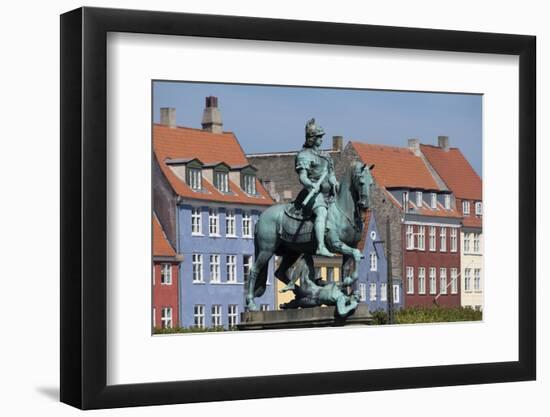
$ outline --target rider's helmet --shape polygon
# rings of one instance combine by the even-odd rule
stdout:
[[[307,123],[305,127],[305,132],[306,146],[312,146],[313,143],[315,138],[324,136],[326,134],[321,126],[316,126],[315,124],[315,120],[316,119],[312,118]]]

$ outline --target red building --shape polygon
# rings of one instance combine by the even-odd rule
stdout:
[[[152,322],[154,328],[170,328],[179,326],[179,307],[178,286],[179,266],[182,259],[176,252],[168,241],[155,213],[153,216],[153,258],[152,291],[153,297]]]

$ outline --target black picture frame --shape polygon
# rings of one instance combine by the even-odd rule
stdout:
[[[536,118],[536,38],[532,36],[272,19],[95,8],[85,7],[63,14],[61,18],[61,307],[61,401],[82,409],[90,409],[276,397],[534,380],[536,376]],[[107,386],[106,382],[107,368],[107,273],[107,119],[106,102],[107,92],[106,49],[108,32],[121,32],[346,45],[515,55],[519,57],[519,312],[519,361],[507,362],[283,375]]]

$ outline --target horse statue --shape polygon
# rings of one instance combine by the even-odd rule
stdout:
[[[293,285],[287,273],[299,258],[303,257],[309,269],[313,272],[313,257],[316,253],[318,245],[314,231],[314,221],[311,214],[304,210],[300,210],[300,197],[294,203],[272,205],[259,216],[254,232],[255,260],[245,287],[246,296],[245,308],[249,311],[259,310],[254,301],[255,297],[262,296],[266,288],[268,264],[273,255],[281,256],[281,261],[275,273],[276,278],[288,285]],[[350,269],[351,264],[358,263],[363,256],[357,246],[362,235],[364,214],[370,205],[371,186],[374,182],[370,170],[374,167],[358,162],[353,162],[344,174],[332,203],[328,205],[325,239],[325,245],[331,252],[343,255],[342,267]],[[354,281],[357,277],[357,268],[355,267],[351,277]]]

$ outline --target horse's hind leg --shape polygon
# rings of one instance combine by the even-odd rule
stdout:
[[[280,264],[275,272],[275,276],[281,281],[287,285],[283,288],[283,292],[294,288],[294,281],[296,280],[291,280],[287,273],[290,268],[296,261],[299,258],[300,254],[293,252],[287,252],[282,258]]]
[[[267,265],[274,252],[268,251],[260,251],[250,271],[247,287],[246,300],[246,309],[249,311],[257,311],[258,309],[257,305],[254,302],[256,281],[258,276]]]

